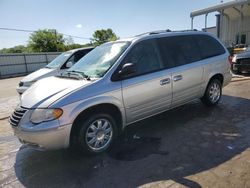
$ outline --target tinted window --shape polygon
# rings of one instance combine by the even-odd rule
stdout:
[[[75,63],[81,59],[82,57],[88,53],[88,51],[78,51],[80,52],[76,52],[76,54],[74,56],[73,62]]]
[[[162,38],[158,39],[158,42],[162,56],[164,63],[166,67],[170,67],[179,66],[187,64],[201,60],[201,57],[197,46],[192,37],[193,36],[173,36],[175,37],[170,37]]]
[[[68,62],[72,62],[73,64],[73,65],[78,61],[90,51],[91,50],[80,50],[82,51],[78,51],[73,54],[62,67],[61,69],[67,69],[66,65],[67,63]]]
[[[136,74],[139,75],[151,72],[162,69],[163,68],[160,63],[155,44],[152,40],[146,40],[148,41],[143,41],[137,44],[133,47],[125,58],[124,61],[124,63],[133,63],[136,67]]]
[[[77,62],[82,56],[80,52],[75,52],[69,59],[67,62],[72,62],[73,64]]]
[[[197,43],[200,50],[201,55],[203,59],[215,56],[220,55],[224,53],[225,53],[225,49],[223,47],[217,40],[212,37],[205,35],[195,35],[193,36],[196,42]]]
[[[66,52],[65,52],[58,56],[45,67],[52,68],[57,68],[69,58],[72,54],[72,52],[70,51]]]

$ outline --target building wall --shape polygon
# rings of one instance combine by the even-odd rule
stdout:
[[[210,27],[205,29],[204,27],[202,30],[202,31],[207,32],[216,36],[217,36],[217,27],[216,26],[214,27]]]
[[[35,71],[45,66],[60,54],[62,53],[60,52],[49,52],[45,53],[29,53],[25,54],[21,53],[13,54],[0,54],[0,79],[3,78],[11,77],[19,75],[25,75]]]
[[[240,17],[233,19],[229,17],[229,19],[228,21],[228,17],[224,16],[221,24],[221,34],[220,38],[226,46],[229,46],[237,43],[236,38],[237,40],[237,36],[240,31]],[[241,25],[242,25],[241,34],[246,34],[246,44],[250,45],[250,16],[245,16]]]

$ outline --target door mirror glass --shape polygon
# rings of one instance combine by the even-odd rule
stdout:
[[[131,75],[132,74],[136,72],[136,68],[134,64],[132,63],[127,63],[123,65],[121,70],[119,71],[119,75],[122,77],[126,77]]]
[[[73,62],[70,61],[66,63],[66,68],[69,68],[73,66]]]

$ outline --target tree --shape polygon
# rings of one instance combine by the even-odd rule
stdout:
[[[66,38],[64,38],[64,44],[68,46],[74,44],[75,44],[73,38],[70,36]]]
[[[11,48],[3,48],[1,51],[0,49],[0,53],[23,53],[28,51],[27,47],[26,47],[23,45],[17,45],[19,46],[15,46]]]
[[[93,39],[91,40],[95,46],[102,44],[106,42],[113,41],[117,40],[118,38],[115,33],[114,33],[112,29],[106,29],[108,30],[102,29],[100,30],[96,30],[93,35]]]
[[[62,34],[57,33],[57,31],[53,29],[42,29],[44,30],[39,30],[31,34],[30,38],[29,39],[28,47],[34,52],[51,52],[60,51],[64,51],[64,39]]]
[[[77,48],[93,46],[97,46],[103,43],[111,41],[117,40],[118,38],[112,29],[106,29],[96,30],[93,35],[93,39],[88,43],[84,44],[78,44],[74,43],[74,41],[72,37],[65,38],[64,39],[63,34],[58,33],[55,29],[41,29],[37,31],[32,33],[29,38],[28,45],[26,46],[21,45],[12,47],[13,48],[4,48],[0,50],[0,53],[8,53],[41,52],[46,52],[65,51]]]

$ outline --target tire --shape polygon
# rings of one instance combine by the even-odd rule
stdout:
[[[201,100],[204,104],[208,106],[212,106],[218,104],[219,101],[221,97],[222,91],[222,84],[218,79],[214,79],[210,81],[207,87],[204,95],[201,99]]]
[[[107,151],[111,146],[117,136],[117,123],[113,117],[108,114],[104,113],[91,113],[88,118],[87,118],[83,121],[79,121],[77,122],[79,127],[80,127],[77,137],[77,149],[87,154],[98,154]]]

